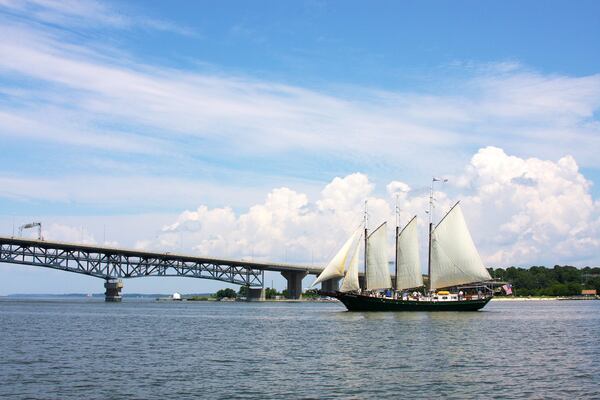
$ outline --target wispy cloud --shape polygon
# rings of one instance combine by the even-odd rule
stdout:
[[[115,60],[102,49],[76,44],[54,32],[50,33],[34,28],[8,24],[0,29],[0,74],[35,81],[35,96],[28,95],[27,91],[4,91],[5,105],[1,107],[6,119],[11,113],[16,119],[26,112],[30,120],[42,123],[50,106],[56,115],[76,112],[88,132],[104,135],[99,125],[123,126],[143,140],[198,138],[214,152],[233,151],[249,154],[274,154],[280,151],[306,151],[343,160],[355,157],[372,160],[385,156],[399,165],[409,166],[426,154],[438,157],[459,152],[464,156],[473,149],[493,142],[526,155],[526,146],[535,146],[537,154],[557,158],[565,152],[575,155],[583,165],[600,166],[592,150],[600,139],[598,124],[594,122],[593,115],[600,105],[600,75],[577,77],[546,75],[522,70],[515,66],[490,73],[482,72],[454,83],[457,90],[436,95],[385,91],[363,88],[337,93],[331,88],[319,91],[241,76],[221,75],[159,67],[139,62]],[[76,132],[51,137],[71,143],[83,143]],[[575,141],[586,140],[592,146],[575,146]],[[549,137],[562,143],[559,153]],[[9,127],[2,128],[4,136],[16,132]],[[11,109],[6,103],[22,105],[20,110]],[[199,149],[187,146],[180,150],[193,152]],[[138,144],[127,148],[144,148]]]
[[[144,209],[180,209],[201,202],[216,204],[223,202],[235,207],[243,207],[249,202],[258,201],[268,188],[261,184],[241,188],[234,182],[230,183],[224,182],[219,183],[174,177],[148,176],[131,173],[125,176],[81,175],[75,174],[58,177],[25,177],[6,174],[0,174],[0,197],[27,202],[41,202],[60,205],[76,204],[80,206],[100,206],[104,209],[119,212],[119,210],[129,213]]]
[[[136,15],[135,10],[118,9],[103,2],[92,0],[0,0],[0,11],[11,14],[15,17],[65,27],[93,29],[103,27],[118,29],[148,29],[190,36],[194,36],[198,34],[189,27],[181,26],[169,21]]]

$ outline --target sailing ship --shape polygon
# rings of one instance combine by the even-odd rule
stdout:
[[[331,279],[344,278],[340,289],[335,291],[319,291],[320,294],[336,298],[342,302],[349,311],[475,311],[484,307],[491,299],[493,292],[484,283],[492,279],[489,273],[483,264],[471,237],[458,201],[447,213],[434,228],[431,221],[429,224],[428,283],[424,292],[424,282],[420,264],[417,221],[416,215],[401,229],[396,223],[395,242],[395,279],[392,283],[387,258],[387,226],[385,222],[369,234],[367,227],[367,220],[365,211],[365,229],[354,232],[321,273],[313,285]],[[359,284],[359,248],[364,238],[364,255],[365,269],[363,287]]]

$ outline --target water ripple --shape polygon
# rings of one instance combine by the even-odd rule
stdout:
[[[349,313],[337,304],[186,303],[131,301],[117,305],[86,301],[48,301],[0,300],[0,398],[63,399],[145,399],[150,398],[205,399],[322,398],[362,399],[379,397],[442,398],[600,398],[600,359],[600,302],[492,302],[480,313]]]

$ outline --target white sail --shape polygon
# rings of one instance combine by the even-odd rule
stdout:
[[[347,292],[356,291],[360,290],[359,281],[359,259],[360,241],[360,237],[355,246],[354,254],[353,254],[351,259],[340,290],[342,292]]]
[[[344,272],[348,254],[350,252],[352,244],[356,241],[356,237],[359,233],[358,229],[346,242],[342,247],[327,265],[311,286],[314,286],[319,283],[323,281],[344,276]]]
[[[490,280],[491,277],[483,264],[471,237],[459,205],[458,203],[454,206],[436,227],[432,234],[431,255],[431,289],[434,289],[469,283]]]
[[[423,286],[423,281],[420,263],[418,239],[417,219],[416,215],[404,228],[400,233],[397,239],[397,258],[396,289],[399,290]]]
[[[388,263],[387,242],[387,233],[386,228],[388,224],[384,223],[370,234],[367,240],[367,271],[366,275],[367,281],[367,290],[385,289],[393,287],[392,286]]]

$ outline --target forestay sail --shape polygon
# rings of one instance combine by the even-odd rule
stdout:
[[[397,246],[396,250],[397,254],[396,289],[399,290],[423,286],[423,280],[421,271],[418,240],[417,217],[415,216],[404,228],[400,233],[397,239]]]
[[[367,271],[366,275],[367,281],[367,290],[386,289],[392,287],[390,273],[388,265],[387,242],[387,223],[383,223],[374,231],[368,236],[367,243]]]
[[[435,289],[469,283],[490,280],[491,277],[483,264],[471,237],[459,205],[458,203],[450,210],[432,232],[431,255],[431,289]]]
[[[346,242],[342,247],[327,265],[311,286],[314,286],[319,283],[323,281],[344,276],[344,272],[348,254],[350,252],[352,244],[354,243],[360,231],[361,230],[357,230]]]
[[[355,246],[354,254],[351,259],[343,281],[342,285],[340,289],[341,292],[347,292],[356,291],[360,290],[359,281],[359,274],[358,265],[359,263],[360,237]]]

